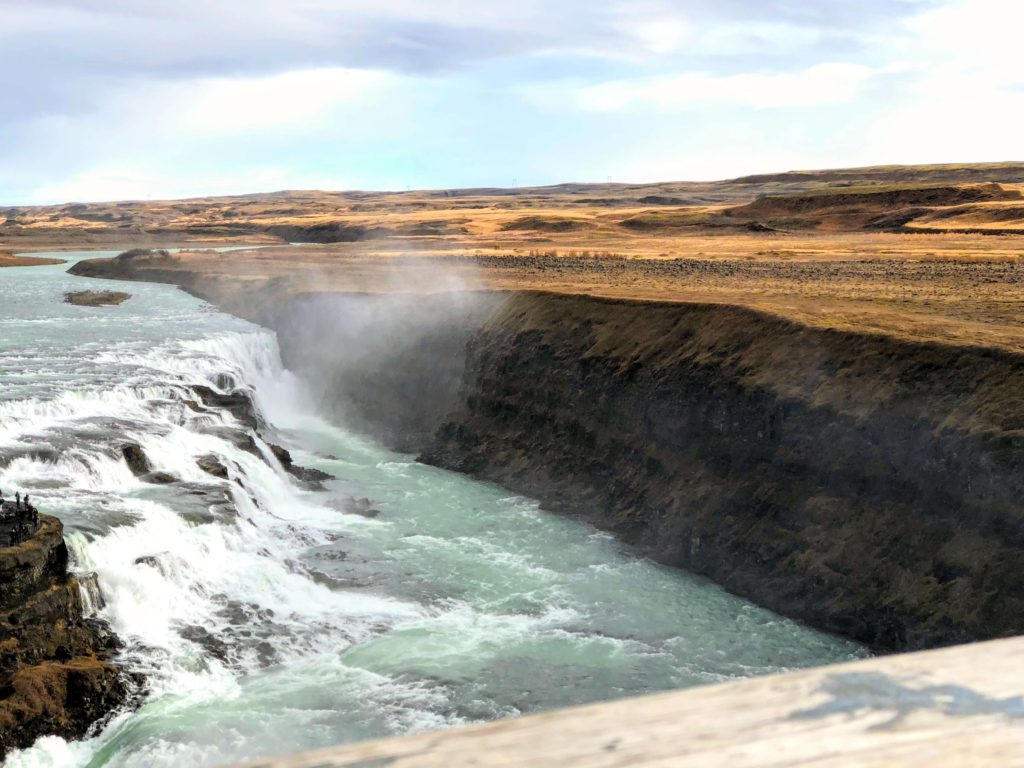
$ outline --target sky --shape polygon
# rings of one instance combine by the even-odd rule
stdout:
[[[1024,160],[1024,68],[1018,63],[1024,4],[1018,0],[336,0],[0,0],[0,205],[167,198],[294,189],[387,189],[538,185],[565,182],[709,180],[762,172],[881,164]]]

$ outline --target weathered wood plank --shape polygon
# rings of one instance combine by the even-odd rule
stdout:
[[[1024,637],[930,652],[888,657],[782,675],[564,710],[472,727],[369,742],[250,764],[252,768],[428,768],[523,766],[534,768],[615,768],[640,765],[646,768],[824,766],[963,768],[1024,766]]]

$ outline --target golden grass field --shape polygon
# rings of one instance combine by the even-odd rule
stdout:
[[[6,252],[0,252],[0,267],[37,266],[62,263],[60,259],[37,258],[28,256],[16,255]]]
[[[0,233],[0,247],[11,251],[182,246],[196,251],[149,260],[152,268],[201,274],[291,293],[330,290],[534,289],[654,300],[729,303],[760,309],[811,325],[894,335],[899,337],[1024,350],[1024,163],[861,169],[782,174],[721,182],[636,185],[574,185],[516,190],[450,190],[397,193],[341,192],[292,192],[179,201],[101,203],[8,209]],[[203,248],[239,244],[262,245],[260,249],[219,254]]]

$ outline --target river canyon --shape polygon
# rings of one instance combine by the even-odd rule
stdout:
[[[377,401],[367,395],[373,371],[394,362],[355,333],[347,343],[365,367],[318,373],[295,333],[317,329],[310,319],[271,331],[167,285],[138,281],[120,306],[80,307],[62,301],[68,291],[125,289],[121,284],[69,275],[65,264],[4,269],[0,292],[0,489],[29,491],[39,508],[63,520],[72,573],[96,575],[81,608],[121,638],[113,662],[139,686],[135,703],[114,709],[80,740],[49,736],[7,758],[6,766],[96,766],[213,765],[384,735],[476,722],[580,703],[769,673],[865,656],[864,645],[820,632],[736,597],[703,578],[658,563],[582,518],[522,492],[446,469],[443,454],[424,455],[422,440],[464,384],[454,367],[425,398],[432,419],[409,418],[397,400],[388,419],[380,416],[397,378],[381,374]],[[453,311],[481,322],[499,309],[488,302],[462,301]],[[72,264],[114,253],[53,253]],[[348,328],[375,317],[369,310],[352,313]],[[469,341],[443,332],[437,348]],[[378,439],[368,434],[366,420],[386,425]],[[147,465],[141,469],[125,458],[142,454]],[[334,388],[361,377],[347,392]]]

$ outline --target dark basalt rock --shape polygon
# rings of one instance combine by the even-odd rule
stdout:
[[[293,460],[289,451],[281,446],[268,442],[267,444],[274,456],[275,456],[285,469],[287,469],[293,465]]]
[[[314,468],[308,468],[295,465],[289,451],[282,447],[268,442],[267,445],[286,471],[291,475],[314,489],[322,489],[325,482],[336,479],[333,475]]]
[[[199,645],[213,657],[223,662],[227,662],[229,657],[229,646],[205,628],[197,625],[187,625],[178,630],[178,634],[183,638]]]
[[[181,479],[172,474],[164,472],[157,471],[155,472],[151,472],[143,476],[141,479],[148,483],[160,485],[166,485],[178,482]]]
[[[140,477],[149,474],[152,470],[151,464],[147,456],[139,444],[129,443],[121,447],[121,453],[129,468],[135,476]]]
[[[196,462],[197,466],[205,472],[215,477],[226,480],[229,476],[227,467],[219,460],[215,457],[211,456],[206,456],[199,458]]]
[[[118,305],[131,298],[131,294],[122,292],[108,291],[82,291],[78,292],[70,292],[65,294],[64,301],[72,305],[91,307],[114,306]]]
[[[250,395],[238,389],[226,394],[220,393],[209,387],[202,385],[196,385],[191,388],[206,407],[213,408],[220,408],[228,411],[243,424],[252,429],[257,429],[259,425],[257,411]]]
[[[67,552],[59,519],[41,515],[39,532],[19,546],[0,548],[0,644],[0,760],[11,750],[28,747],[40,736],[55,735],[71,740],[82,738],[92,724],[134,701],[141,682],[124,675],[109,661],[120,645],[103,622],[84,618],[79,582],[67,573]]]
[[[358,499],[352,499],[349,503],[345,504],[343,510],[347,513],[359,515],[371,519],[378,517],[382,512],[378,509],[372,506],[372,502],[366,497]]]
[[[287,468],[288,472],[301,481],[312,484],[322,484],[336,478],[328,473],[314,468],[310,468],[293,465]]]

